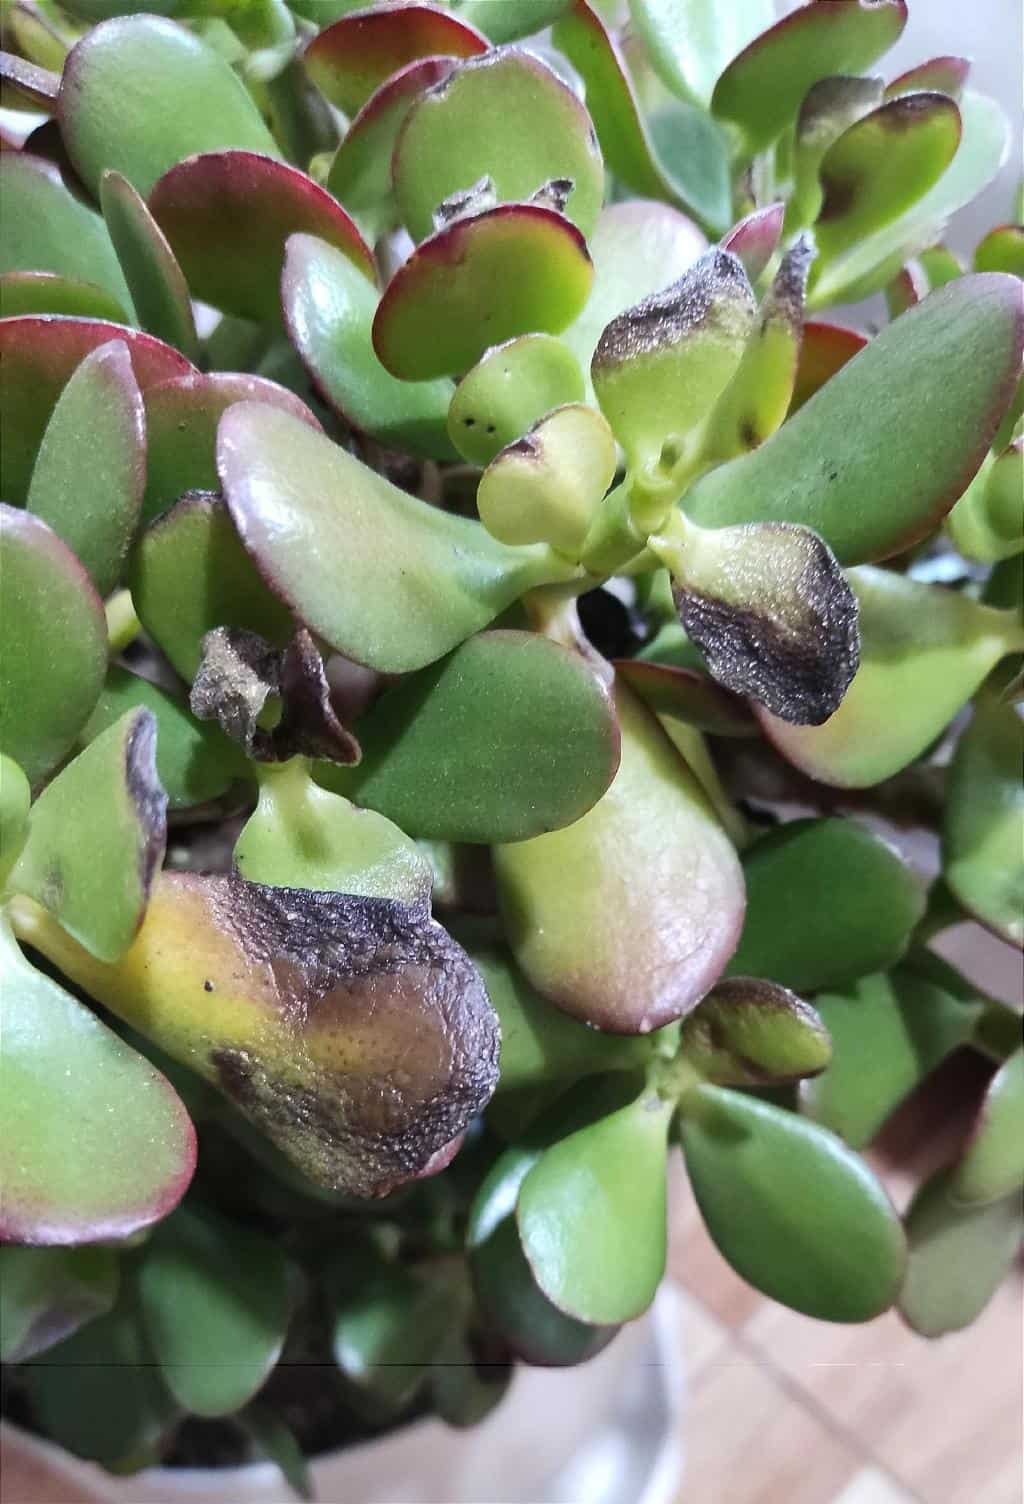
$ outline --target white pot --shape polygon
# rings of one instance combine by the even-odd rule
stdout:
[[[311,1465],[318,1504],[672,1504],[681,1472],[683,1373],[679,1344],[681,1328],[674,1291],[665,1285],[648,1317],[627,1327],[597,1359],[570,1371],[520,1368],[504,1401],[482,1426],[457,1432],[436,1420],[423,1420],[388,1437],[320,1458]],[[17,1488],[17,1504],[55,1504],[55,1500],[102,1504],[294,1504],[276,1468],[268,1463],[223,1470],[154,1469],[126,1478],[113,1477],[9,1426],[3,1427],[7,1481]]]

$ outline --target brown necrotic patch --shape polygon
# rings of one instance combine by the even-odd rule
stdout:
[[[125,788],[136,815],[140,836],[138,859],[140,889],[145,896],[149,894],[155,876],[162,862],[166,843],[166,823],[167,795],[158,777],[156,763],[157,725],[155,716],[147,709],[141,709],[137,713],[128,733],[125,745]]]
[[[592,360],[592,371],[598,373],[613,370],[617,365],[676,346],[697,330],[713,324],[727,331],[737,323],[744,327],[755,301],[743,264],[731,253],[716,247],[698,260],[679,280],[614,318],[603,331]]]

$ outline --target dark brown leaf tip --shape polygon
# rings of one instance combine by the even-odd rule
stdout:
[[[601,373],[638,358],[653,355],[678,345],[697,329],[714,326],[729,334],[735,327],[745,334],[754,305],[754,296],[745,269],[736,255],[717,246],[706,253],[677,281],[614,318],[603,331],[592,361],[592,372]]]
[[[322,658],[307,630],[299,629],[285,650],[274,648],[260,635],[242,628],[218,627],[204,635],[200,665],[190,693],[190,708],[199,720],[216,720],[226,733],[245,748],[247,755],[259,761],[283,761],[300,754],[350,765],[358,763],[361,753],[358,741],[341,723],[331,703],[329,686]],[[280,701],[280,716],[272,729],[260,724],[275,700]]]
[[[885,87],[881,78],[846,75],[834,75],[820,80],[811,87],[805,96],[797,118],[797,137],[802,143],[814,140],[826,143],[857,119],[868,113],[882,102]]]
[[[466,953],[431,916],[426,905],[260,885],[227,875],[203,879],[212,920],[240,952],[244,967],[269,991],[279,1027],[254,1031],[252,1047],[222,1046],[211,1049],[210,1062],[223,1092],[312,1179],[322,1185],[359,1196],[380,1196],[424,1171],[486,1105],[498,1081],[499,1025],[480,977]]]
[[[774,324],[782,324],[798,332],[802,329],[807,286],[810,269],[816,252],[813,236],[805,232],[798,236],[783,258],[762,305],[761,316],[762,328]]]
[[[724,1085],[751,1086],[792,1081],[820,1074],[829,1064],[832,1052],[831,1038],[816,1010],[788,988],[767,979],[738,976],[723,979],[683,1023],[680,1036],[680,1053],[708,1080]]]
[[[497,194],[494,182],[490,175],[484,175],[469,187],[452,193],[435,208],[432,215],[434,233],[443,230],[458,220],[479,214],[495,207],[497,203]]]
[[[143,708],[137,711],[129,730],[125,745],[125,789],[135,811],[140,833],[140,845],[138,854],[140,887],[144,896],[148,897],[156,874],[162,864],[166,842],[167,795],[159,779],[156,765],[157,723],[153,711]]]
[[[809,529],[786,523],[764,523],[721,530],[703,537],[718,542],[693,576],[673,589],[682,626],[703,653],[713,677],[733,691],[754,698],[779,718],[794,724],[819,725],[836,712],[859,665],[858,603],[835,557],[820,537]]]
[[[528,203],[549,209],[564,214],[575,185],[572,178],[553,178],[542,184],[530,197]]]

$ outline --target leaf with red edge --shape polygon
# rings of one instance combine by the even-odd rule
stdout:
[[[330,102],[349,115],[355,115],[378,88],[406,65],[428,57],[469,57],[485,52],[489,45],[486,37],[455,15],[435,5],[410,0],[401,4],[355,11],[322,30],[305,49],[304,62],[308,73]]]
[[[118,321],[125,317],[124,310],[114,297],[96,284],[56,273],[37,271],[14,271],[0,274],[0,319],[39,314],[61,315]]]
[[[148,201],[154,217],[166,235],[194,295],[235,316],[259,321],[280,319],[280,280],[286,240],[294,232],[309,232],[333,245],[357,264],[372,283],[377,279],[373,256],[352,220],[328,192],[296,168],[256,153],[232,150],[193,156],[171,168],[155,185]]]
[[[804,325],[793,395],[789,411],[790,416],[800,408],[867,344],[867,336],[842,326],[819,322],[808,322]]]
[[[906,0],[830,0],[826,3],[804,4],[761,34],[727,65],[714,87],[711,103],[713,114],[736,124],[741,130],[750,155],[770,146],[795,116],[803,98],[814,83],[829,75],[864,71],[897,41],[907,21]]]
[[[191,359],[198,359],[199,349],[189,290],[180,267],[163,234],[142,198],[125,177],[111,170],[103,173],[100,185],[100,198],[105,221],[130,289],[141,327],[184,352]]]
[[[755,282],[768,265],[780,241],[784,219],[785,205],[781,200],[753,211],[738,222],[721,240],[721,248],[730,252],[740,260],[751,282]]]
[[[974,267],[976,271],[996,271],[1010,273],[1024,279],[1024,225],[1010,224],[996,227],[981,240],[975,250]]]
[[[112,340],[123,340],[128,346],[135,377],[143,394],[156,382],[194,372],[195,368],[180,352],[149,335],[101,320],[40,315],[29,315],[0,321],[0,493],[13,504],[25,501],[40,441],[60,393],[78,365],[95,348]]]
[[[719,736],[748,737],[757,736],[757,723],[746,701],[720,685],[708,675],[698,670],[635,659],[619,659],[614,662],[616,672],[658,717],[681,721],[704,732]]]
[[[466,371],[490,346],[527,332],[559,333],[581,312],[590,290],[594,271],[583,237],[571,221],[554,210],[531,204],[506,204],[469,218],[458,219],[423,242],[397,272],[382,297],[373,324],[373,345],[386,369],[404,380],[422,380]]]
[[[124,1238],[167,1215],[186,1190],[197,1162],[195,1132],[182,1104],[164,1077],[60,986],[31,967],[5,925],[0,927],[0,960],[5,978],[0,990],[4,1044],[4,1089],[0,1097],[0,1177],[3,1187],[2,1240],[34,1244],[71,1244]]]
[[[60,83],[60,75],[27,59],[5,51],[0,51],[0,106],[6,109],[41,111],[47,114],[54,114]]]
[[[956,99],[961,95],[972,65],[968,59],[953,55],[942,55],[917,65],[894,78],[885,91],[885,99],[893,99],[919,91],[937,91]]]

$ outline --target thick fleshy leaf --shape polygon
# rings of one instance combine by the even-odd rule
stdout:
[[[729,63],[715,84],[711,101],[712,113],[739,126],[747,149],[751,155],[771,145],[793,119],[810,86],[828,75],[863,72],[895,43],[907,22],[907,7],[903,0],[831,0],[826,4],[805,4],[760,34]]]
[[[748,737],[756,734],[756,723],[747,703],[699,670],[637,659],[615,660],[616,671],[659,717],[681,721],[701,731],[721,736]]]
[[[573,186],[565,212],[585,236],[593,230],[603,195],[603,164],[585,108],[564,82],[544,63],[531,54],[512,48],[489,51],[483,57],[460,62],[445,79],[424,93],[407,115],[393,153],[394,188],[404,224],[419,241],[434,230],[433,212],[448,197],[489,176],[500,201],[525,201],[551,180],[570,180]]]
[[[819,1320],[866,1322],[888,1308],[896,1298],[905,1267],[906,1249],[901,1224],[882,1186],[864,1163],[831,1133],[767,1102],[721,1087],[701,1084],[684,1100],[680,1130],[687,1170],[708,1231],[724,1257],[748,1283],[780,1303]]]
[[[689,1012],[717,979],[734,949],[743,914],[742,878],[736,855],[692,774],[645,706],[619,681],[614,700],[622,734],[621,763],[610,788],[594,808],[567,829],[496,849],[495,864],[509,944],[528,978],[542,995],[574,1016],[613,1033],[647,1033]]]
[[[7,875],[17,858],[27,836],[29,811],[31,800],[31,788],[24,772],[13,758],[0,753],[0,888],[5,884]]]
[[[998,103],[988,97],[967,90],[959,105],[962,130],[961,143],[952,162],[932,188],[904,215],[852,245],[850,249],[823,268],[811,291],[811,307],[819,308],[839,302],[853,302],[884,288],[909,258],[939,240],[950,217],[973,199],[996,174],[1006,157],[1010,142],[1010,126]]]
[[[23,271],[0,274],[0,319],[38,314],[57,314],[118,321],[125,316],[120,304],[107,292],[95,284],[49,272]]]
[[[673,196],[681,196],[690,207],[688,211],[716,232],[733,219],[729,138],[726,131],[702,108],[679,101],[655,110],[647,118],[647,129],[657,159],[673,186]]]
[[[815,1009],[785,987],[757,978],[736,976],[720,981],[682,1025],[679,1052],[703,1079],[722,1085],[755,1086],[819,1075],[829,1064],[832,1052],[829,1033]]]
[[[958,552],[967,558],[987,563],[1009,558],[1024,550],[1024,438],[1019,437],[1000,453],[992,455],[986,460],[970,485],[948,515],[946,529]]]
[[[971,914],[1010,943],[1024,947],[1024,792],[1020,777],[1024,754],[1024,724],[1016,707],[987,696],[978,700],[972,721],[960,739],[947,778],[943,838],[943,873],[946,884]]]
[[[175,164],[192,154],[234,148],[280,156],[278,149],[246,87],[226,61],[198,37],[169,20],[153,15],[130,15],[105,21],[86,33],[69,54],[62,78],[59,102],[61,129],[69,154],[84,182],[98,196],[103,170],[116,169],[146,198],[157,179]]]
[[[613,479],[618,464],[615,440],[605,419],[589,405],[575,403],[554,409],[493,459],[478,482],[477,505],[481,520],[492,535],[512,545],[546,542],[572,558],[578,558],[602,500]]]
[[[594,1325],[607,1325],[635,1318],[651,1304],[664,1271],[666,1248],[666,1185],[667,1131],[674,1107],[652,1093],[572,1134],[547,1149],[523,1180],[516,1207],[519,1236],[534,1278],[544,1295],[565,1314]]]
[[[78,557],[102,596],[116,586],[138,520],[146,478],[146,431],[143,404],[127,344],[113,340],[87,354],[62,391],[46,427],[35,462],[27,499],[28,509],[47,523]]]
[[[402,4],[357,10],[320,31],[302,55],[307,72],[329,101],[349,116],[356,114],[376,90],[406,65],[425,58],[474,56],[487,51],[488,40],[469,23],[436,5],[406,0]]]
[[[147,1334],[169,1389],[186,1411],[211,1417],[235,1412],[255,1394],[276,1364],[283,1346],[289,1311],[287,1267],[279,1247],[265,1236],[202,1210],[180,1210],[160,1226],[147,1246],[138,1277],[140,1307]]]
[[[117,1255],[112,1249],[100,1247],[64,1248],[9,1246],[0,1246],[0,1355],[4,1362],[22,1363],[67,1338],[80,1327],[111,1310],[118,1293],[119,1275]]]
[[[1018,1049],[1005,1061],[991,1081],[964,1153],[956,1167],[950,1183],[950,1190],[955,1200],[966,1203],[986,1203],[1011,1194],[1024,1184],[1024,1051]]]
[[[515,1354],[531,1364],[549,1367],[573,1366],[595,1355],[610,1341],[617,1328],[583,1323],[564,1313],[541,1292],[522,1248],[516,1217],[516,1204],[523,1181],[540,1157],[540,1150],[511,1147],[504,1152],[481,1183],[471,1209],[467,1231],[467,1249],[477,1298],[491,1328],[499,1333]]]
[[[25,501],[36,456],[46,426],[60,393],[81,361],[98,346],[117,338],[128,345],[136,380],[144,394],[153,383],[194,371],[186,358],[154,337],[96,319],[28,315],[0,321],[0,493],[14,504]]]
[[[181,1103],[164,1078],[61,987],[31,967],[5,926],[0,933],[0,957],[5,978],[0,989],[4,1044],[4,1089],[0,1099],[3,1200],[1,1240],[35,1244],[65,1244],[123,1238],[166,1215],[183,1195],[195,1168],[195,1133]]]
[[[892,776],[928,749],[1004,655],[1024,648],[1024,633],[1009,613],[1001,612],[945,587],[918,582],[890,571],[868,568],[850,571],[849,579],[859,602],[861,664],[838,711],[818,727],[793,727],[755,706],[765,734],[790,762],[820,782],[840,787],[865,788]]]
[[[670,472],[673,461],[659,467],[665,441],[684,439],[713,405],[737,369],[756,316],[754,298],[743,266],[731,253],[715,248],[705,254],[676,282],[613,318],[600,336],[591,365],[592,382],[603,411],[634,469],[649,472],[652,483],[662,468]]]
[[[427,1379],[429,1363],[436,1358],[456,1319],[457,1302],[454,1291],[441,1278],[426,1279],[401,1266],[382,1266],[353,1270],[338,1295],[332,1345],[334,1357],[342,1374],[355,1391],[356,1402],[369,1402],[370,1412],[379,1420],[397,1415],[410,1404]]]
[[[887,966],[900,957],[924,911],[925,897],[921,883],[893,849],[869,830],[849,819],[826,818],[794,820],[758,840],[743,856],[748,905],[746,921],[729,973],[769,978],[803,993],[842,983]]]
[[[779,201],[753,211],[738,222],[722,239],[721,247],[736,256],[743,266],[751,283],[755,282],[766,269],[779,243],[783,226],[785,205]]]
[[[961,93],[971,66],[967,58],[944,54],[917,65],[896,77],[886,88],[886,98],[893,99],[921,91],[938,91],[956,99]]]
[[[378,293],[359,269],[336,248],[313,236],[295,235],[287,243],[281,291],[285,322],[290,338],[323,398],[350,424],[386,446],[444,459],[454,457],[445,427],[453,388],[448,378],[425,382],[398,381],[381,363],[372,345],[372,327],[378,304]]]
[[[836,325],[817,322],[804,322],[792,400],[790,406],[790,415],[796,412],[866,345],[867,337],[859,332]]]
[[[0,51],[0,104],[4,109],[25,110],[51,115],[55,113],[60,81],[60,75],[27,59],[5,51]]]
[[[697,195],[689,192],[686,180],[677,181],[660,161],[648,131],[627,67],[618,45],[595,9],[585,0],[577,0],[554,25],[551,38],[584,81],[587,103],[608,169],[636,195],[670,201],[702,218],[703,207]],[[712,206],[722,214],[722,220],[712,225],[715,230],[727,223],[728,205],[713,198]],[[721,150],[722,161],[727,160],[724,141]]]
[[[291,416],[253,403],[239,404],[221,419],[217,458],[226,497],[245,545],[280,595],[315,634],[344,655],[383,672],[406,673],[436,660],[484,626],[531,587],[569,577],[574,569],[545,548],[513,549],[492,540],[480,524],[442,512],[403,492]],[[338,572],[351,562],[361,581],[357,591],[338,591]]]
[[[796,122],[792,151],[793,188],[785,210],[787,230],[812,224],[818,217],[824,201],[824,191],[819,170],[826,153],[849,129],[882,103],[884,85],[880,78],[840,75],[824,78],[812,86],[802,102]]]
[[[287,238],[302,231],[329,243],[357,265],[372,285],[377,277],[372,254],[352,220],[328,192],[296,168],[253,151],[225,150],[194,156],[170,168],[156,183],[149,197],[150,208],[179,261],[193,295],[237,317],[258,321],[279,320],[281,274]]]
[[[925,1077],[956,1048],[971,1038],[983,1006],[960,976],[933,955],[920,953],[899,964],[888,974],[865,975],[843,992],[820,992],[814,1003],[833,1040],[833,1060],[823,1075],[802,1085],[800,1092],[801,1111],[837,1133],[855,1149],[870,1143],[894,1110]]]
[[[455,221],[423,242],[397,271],[383,295],[373,322],[373,345],[384,366],[400,379],[417,381],[459,373],[471,367],[490,346],[529,332],[559,333],[581,312],[591,288],[593,269],[583,237],[569,220],[555,210],[532,204],[507,204]]]
[[[957,1203],[951,1195],[950,1172],[943,1170],[923,1185],[915,1197],[906,1218],[909,1255],[906,1275],[899,1299],[899,1310],[910,1326],[924,1337],[938,1337],[970,1325],[984,1309],[1017,1258],[1023,1229],[1019,1192],[985,1205],[965,1206]]]
[[[218,371],[174,377],[149,388],[145,396],[147,447],[146,489],[142,507],[142,522],[151,522],[179,500],[188,491],[217,490],[216,439],[220,418],[229,407],[241,401],[264,403],[293,415],[315,431],[321,427],[311,411],[297,396],[277,383],[255,375]]]
[[[718,76],[732,59],[775,20],[775,8],[771,0],[736,0],[726,5],[707,5],[704,0],[630,0],[630,16],[650,55],[651,66],[670,91],[705,107],[709,102]]]
[[[129,580],[133,603],[141,621],[185,680],[192,681],[200,662],[202,640],[207,632],[224,625],[248,629],[283,647],[295,629],[288,609],[267,588],[241,543],[224,502],[209,492],[191,492],[160,517],[139,539],[130,561]],[[262,404],[250,404],[254,412],[265,414],[271,410]]]
[[[1024,225],[1005,225],[993,229],[979,242],[974,254],[974,269],[979,272],[988,271],[1008,272],[1024,279]]]
[[[888,557],[928,534],[966,487],[982,460],[1014,391],[1024,335],[1024,290],[1015,279],[986,273],[963,278],[934,293],[877,335],[766,443],[756,450],[706,474],[684,498],[684,510],[698,523],[716,527],[747,521],[788,521],[814,528],[844,565]],[[944,380],[936,385],[929,375],[941,368]],[[827,10],[846,2],[830,0]]]
[[[156,774],[172,810],[189,808],[221,797],[235,780],[250,776],[243,754],[216,727],[198,722],[185,705],[158,686],[122,667],[112,665],[95,707],[80,736],[88,744],[131,710],[146,709],[156,720]]]
[[[467,957],[420,905],[247,883],[233,874],[164,873],[155,887],[141,932],[126,956],[117,964],[102,965],[55,930],[33,931],[30,940],[81,985],[170,1055],[210,1081],[315,1185],[360,1196],[379,1196],[415,1175],[483,1109],[497,1081],[498,1029],[481,982]],[[53,1130],[49,1143],[61,1145],[66,1136]]]
[[[397,221],[391,171],[391,158],[400,130],[413,103],[425,89],[441,82],[451,70],[452,60],[448,57],[424,57],[401,68],[379,86],[356,114],[331,162],[326,183],[327,190],[351,212],[379,229]]]
[[[502,449],[520,439],[543,415],[564,404],[581,402],[585,395],[584,378],[577,361],[565,341],[546,334],[526,334],[489,349],[460,382],[448,410],[448,429],[452,442],[465,459],[485,467]]]
[[[277,766],[269,765],[261,771],[259,801],[237,841],[234,854],[236,868],[245,879],[271,885],[378,898],[394,898],[411,905],[429,904],[432,877],[430,864],[415,843],[390,821],[372,810],[360,809],[313,782],[301,758]]]
[[[887,102],[846,130],[825,153],[819,168],[823,197],[814,232],[821,257],[828,261],[898,217],[924,196],[947,168],[961,144],[961,119],[956,104],[945,94],[921,92]]]
[[[246,1430],[259,1453],[275,1465],[290,1488],[303,1504],[313,1504],[315,1496],[309,1462],[294,1433],[281,1418],[278,1412],[268,1405],[260,1403],[250,1405],[238,1415],[238,1422]]]
[[[496,45],[514,41],[540,31],[553,23],[572,4],[572,0],[456,0],[455,8],[460,19],[478,28]]]
[[[67,189],[55,165],[26,151],[0,154],[0,193],[5,208],[0,223],[0,274],[15,272],[47,272],[95,286],[114,301],[114,319],[124,322],[133,305],[129,291],[102,218]]]
[[[32,785],[38,784],[63,758],[92,710],[102,686],[107,660],[107,632],[103,606],[81,564],[49,527],[29,513],[0,504],[0,570],[3,578],[4,650],[0,660],[0,748],[20,765]]]
[[[129,286],[140,325],[150,333],[179,349],[194,361],[198,356],[198,342],[188,286],[181,269],[163,233],[153,218],[143,198],[126,178],[114,171],[105,171],[100,182],[100,199],[107,228]]]

